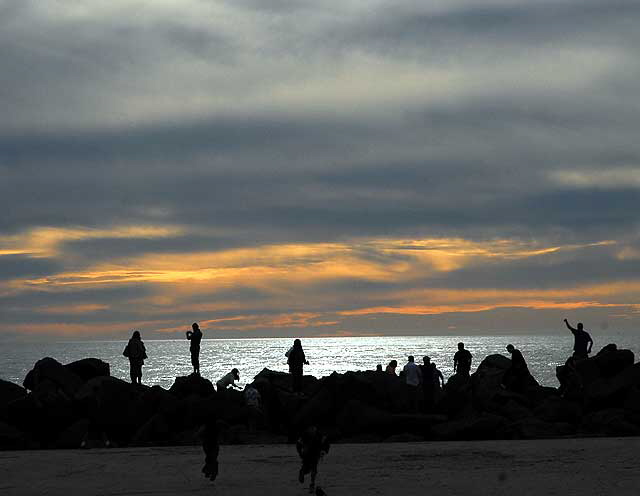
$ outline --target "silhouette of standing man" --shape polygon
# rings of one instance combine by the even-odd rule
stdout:
[[[454,374],[457,373],[463,375],[469,376],[471,367],[472,359],[472,355],[469,351],[464,348],[464,343],[460,342],[458,345],[458,350],[454,356]]]
[[[197,323],[192,323],[192,331],[187,331],[186,334],[187,339],[190,340],[190,344],[191,362],[193,366],[194,370],[194,374],[200,375],[199,364],[200,343],[203,335]]]
[[[574,349],[573,357],[577,360],[586,359],[591,351],[593,343],[591,336],[583,328],[583,323],[577,323],[577,329],[571,326],[565,317],[564,321],[569,330],[574,334]]]

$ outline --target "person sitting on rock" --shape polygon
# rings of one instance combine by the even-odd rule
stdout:
[[[385,370],[385,372],[393,375],[396,375],[396,369],[398,365],[397,361],[395,360],[391,360],[387,366]]]
[[[574,344],[573,351],[574,349],[573,357],[578,360],[586,359],[591,351],[593,345],[593,341],[589,333],[584,330],[582,322],[577,324],[577,329],[571,326],[565,317],[564,322],[569,330],[574,334]]]
[[[136,330],[133,333],[122,354],[129,359],[130,365],[130,375],[132,384],[141,384],[142,368],[145,359],[147,359],[146,349],[141,338],[140,332]]]
[[[508,344],[506,348],[511,355],[511,365],[506,371],[503,377],[502,384],[506,389],[518,392],[522,391],[530,374],[528,367],[522,353],[511,344]]]
[[[221,379],[216,382],[217,392],[221,392],[225,390],[230,386],[237,389],[242,389],[234,383],[240,379],[238,368],[233,368],[228,374],[224,375]]]
[[[315,482],[318,469],[318,464],[320,460],[329,450],[330,444],[327,436],[322,433],[317,427],[311,426],[305,430],[297,441],[296,446],[297,451],[302,461],[302,465],[299,472],[298,480],[302,484],[307,473],[311,473],[311,480],[308,492],[313,493],[315,490]]]
[[[464,348],[464,343],[460,342],[458,345],[458,350],[454,356],[454,374],[457,373],[465,376],[469,376],[471,367],[472,359],[472,355],[469,351]]]
[[[197,323],[192,323],[192,330],[186,332],[186,337],[190,342],[190,346],[191,362],[194,370],[193,374],[199,375],[200,373],[199,362],[200,346],[203,335]]]
[[[202,469],[204,476],[214,482],[218,474],[218,459],[219,451],[218,436],[217,419],[214,417],[209,417],[203,427],[202,434],[203,446],[203,450],[205,454],[205,463]]]

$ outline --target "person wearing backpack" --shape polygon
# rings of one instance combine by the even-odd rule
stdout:
[[[132,384],[141,384],[142,372],[142,368],[144,361],[147,357],[146,350],[139,331],[134,331],[131,338],[123,351],[123,355],[129,359],[130,365],[130,375]]]

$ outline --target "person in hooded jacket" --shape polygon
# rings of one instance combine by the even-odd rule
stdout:
[[[134,384],[141,384],[142,372],[142,368],[145,359],[147,359],[146,349],[139,331],[134,331],[130,339],[123,352],[123,355],[129,359],[130,365],[130,372],[131,382]]]
[[[287,353],[288,358],[287,362],[289,366],[289,370],[292,376],[292,384],[294,392],[302,392],[303,365],[308,365],[309,363],[306,359],[304,352],[302,348],[300,339],[295,339],[293,346]]]

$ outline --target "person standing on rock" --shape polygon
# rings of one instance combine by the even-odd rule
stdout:
[[[306,359],[301,343],[300,339],[295,339],[293,346],[288,352],[287,361],[292,378],[292,387],[294,392],[298,393],[302,391],[303,379],[303,366],[310,364]]]
[[[130,375],[132,384],[141,384],[142,368],[145,359],[147,359],[146,349],[143,342],[139,331],[134,331],[130,339],[123,352],[123,355],[129,359],[130,365]]]
[[[203,335],[197,323],[192,323],[192,331],[186,331],[186,337],[190,342],[190,346],[191,362],[194,370],[192,374],[200,375],[199,359],[200,349],[200,345]]]
[[[511,344],[508,344],[506,348],[511,355],[511,364],[509,369],[507,369],[503,377],[502,383],[506,389],[519,392],[523,389],[526,381],[530,374],[527,364],[521,352]]]
[[[420,368],[414,361],[414,356],[408,356],[408,362],[403,368],[405,379],[407,385],[409,398],[409,407],[412,412],[417,411],[418,397],[418,390],[423,380]]]
[[[387,366],[385,370],[385,372],[389,374],[396,375],[396,369],[398,365],[396,360],[391,360]]]
[[[574,334],[574,349],[573,357],[577,360],[586,359],[591,351],[593,343],[591,336],[584,330],[582,322],[577,324],[577,329],[571,326],[565,317],[564,322],[569,330]]]
[[[469,376],[471,367],[472,359],[472,355],[469,351],[464,348],[464,343],[459,341],[458,346],[458,350],[454,356],[454,374],[457,373],[462,375]]]
[[[422,379],[423,407],[424,411],[427,412],[431,411],[434,405],[435,379],[432,370],[429,356],[423,356],[423,364],[419,366],[420,368]]]

